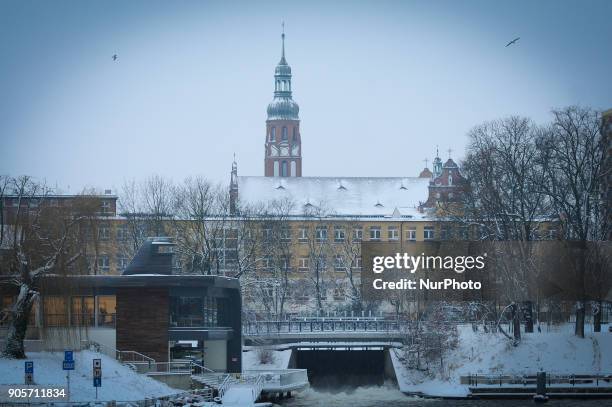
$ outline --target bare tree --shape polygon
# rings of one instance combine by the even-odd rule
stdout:
[[[17,358],[25,358],[24,341],[32,307],[39,295],[38,285],[43,277],[50,274],[65,274],[81,255],[82,247],[78,232],[81,215],[72,208],[61,209],[49,207],[45,202],[50,190],[42,183],[36,182],[31,177],[23,176],[10,179],[8,188],[14,202],[11,213],[7,214],[15,232],[10,235],[12,241],[8,250],[12,253],[1,266],[2,275],[8,277],[8,281],[17,291],[17,297],[9,312],[9,326],[5,348],[3,353],[6,357]]]
[[[463,172],[470,184],[464,195],[464,210],[461,215],[463,223],[470,225],[475,225],[482,239],[496,241],[513,241],[513,245],[493,246],[498,248],[490,253],[495,258],[499,275],[503,281],[503,301],[509,302],[514,324],[514,340],[520,340],[520,329],[519,308],[520,300],[530,296],[529,277],[536,274],[537,270],[531,260],[533,255],[531,241],[536,238],[543,222],[550,222],[550,212],[549,201],[539,187],[544,176],[544,168],[541,164],[536,141],[542,131],[530,119],[512,116],[508,118],[486,123],[476,127],[469,133],[470,140],[466,159],[463,166]],[[531,301],[527,301],[525,305],[528,310],[527,314],[531,315]],[[533,325],[530,321],[526,327],[528,332],[532,331]]]
[[[577,277],[579,297],[576,303],[576,316],[575,335],[584,337],[586,287],[587,267],[587,241],[604,240],[608,233],[601,195],[601,178],[603,174],[605,150],[601,133],[601,114],[593,109],[576,106],[571,106],[563,109],[553,111],[554,119],[549,129],[540,137],[538,146],[545,174],[540,185],[541,190],[549,197],[562,226],[563,237],[574,247],[578,246],[578,258],[574,265]]]

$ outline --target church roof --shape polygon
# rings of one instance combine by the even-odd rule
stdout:
[[[241,204],[263,204],[267,202],[289,200],[293,206],[288,215],[302,216],[315,211],[325,216],[362,217],[425,217],[416,208],[427,200],[429,179],[414,177],[282,177],[238,176],[238,193]]]
[[[426,167],[421,171],[420,175],[419,173],[419,178],[428,178],[428,179],[432,177],[433,175],[431,171]]]

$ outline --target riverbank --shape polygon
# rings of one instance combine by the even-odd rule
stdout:
[[[532,375],[539,371],[545,371],[550,374],[563,375],[581,374],[588,375],[612,374],[612,333],[607,332],[607,326],[603,328],[601,333],[587,333],[584,338],[575,337],[571,330],[572,326],[568,324],[524,335],[518,346],[513,346],[503,335],[473,331],[470,325],[459,326],[459,339],[457,348],[445,352],[440,369],[440,362],[432,362],[430,373],[411,369],[406,366],[406,359],[402,349],[392,351],[391,356],[400,390],[407,394],[417,394],[428,397],[442,397],[457,398],[468,397],[471,393],[469,385],[461,383],[460,376],[477,375]]]

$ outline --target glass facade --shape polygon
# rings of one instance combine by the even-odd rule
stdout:
[[[171,297],[170,306],[170,326],[179,327],[213,327],[222,326],[225,322],[223,316],[223,299],[212,297],[194,297],[183,296],[179,297]]]

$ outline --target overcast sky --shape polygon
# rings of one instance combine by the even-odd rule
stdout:
[[[273,97],[273,70],[280,57],[281,22],[285,20],[287,59],[293,70],[294,99],[300,104],[304,176],[416,176],[438,144],[445,160],[451,147],[455,159],[464,155],[467,131],[477,123],[514,114],[529,116],[540,122],[548,120],[550,109],[576,103],[601,109],[612,108],[610,77],[612,70],[612,1],[539,1],[299,2],[111,1],[1,1],[0,6],[0,174],[32,174],[62,188],[63,192],[76,192],[85,186],[116,189],[126,180],[158,173],[179,181],[189,175],[201,175],[227,183],[234,151],[240,175],[263,175],[266,107]],[[521,39],[513,47],[504,45],[519,35]]]

